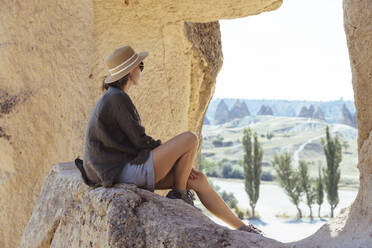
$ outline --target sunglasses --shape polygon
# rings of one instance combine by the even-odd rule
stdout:
[[[141,61],[139,65],[139,67],[141,71],[142,72],[144,68],[144,63]]]

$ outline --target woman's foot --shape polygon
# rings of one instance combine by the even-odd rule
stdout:
[[[245,231],[257,234],[263,235],[263,232],[259,229],[253,225],[249,223],[248,225],[245,224],[237,229],[238,230]]]

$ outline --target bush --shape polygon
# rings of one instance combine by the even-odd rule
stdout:
[[[233,167],[232,171],[230,173],[229,178],[233,178],[244,179],[244,173],[242,169],[238,167]]]
[[[236,206],[235,209],[234,207],[235,212],[239,218],[240,219],[244,219],[245,215],[244,217],[244,212],[241,210]]]
[[[200,157],[199,164],[199,170],[206,174],[213,168],[217,166],[217,164],[213,162],[208,160],[204,154],[203,153]]]
[[[218,140],[214,140],[213,142],[212,140],[212,144],[216,147],[222,147],[223,145],[223,141]]]
[[[223,145],[223,141],[224,139],[219,133],[214,141],[212,141],[212,144],[216,147],[222,147]]]
[[[271,171],[263,171],[261,175],[261,180],[264,181],[271,181],[275,180],[275,176],[273,175],[272,175]]]
[[[233,144],[233,142],[231,141],[226,141],[228,142],[223,142],[223,146],[226,147],[234,145]]]
[[[216,166],[209,169],[209,170],[205,172],[206,175],[212,177],[217,177],[221,178],[223,177],[222,172],[222,168],[218,166]]]
[[[270,132],[271,133],[267,133],[266,136],[267,139],[270,140],[274,137],[274,134]]]
[[[224,178],[228,178],[230,175],[232,170],[232,166],[230,164],[224,165],[222,171],[224,172],[222,173]]]
[[[221,197],[230,208],[234,208],[237,207],[238,200],[236,198],[233,193],[227,193],[225,190],[220,193],[220,195]]]
[[[244,179],[244,175],[243,170],[239,165],[235,165],[233,166],[230,164],[226,164],[222,165],[222,174],[224,178],[233,178]]]

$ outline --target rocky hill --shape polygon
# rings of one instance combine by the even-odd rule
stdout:
[[[273,111],[272,110],[269,106],[263,105],[262,105],[260,109],[257,113],[257,115],[273,115]]]
[[[245,102],[238,99],[234,104],[229,113],[229,121],[234,119],[237,118],[243,118],[243,117],[251,115],[249,110]]]
[[[345,104],[344,104],[342,108],[341,117],[339,121],[340,123],[354,127],[357,127],[356,116],[355,114],[351,114],[349,110]]]
[[[225,100],[221,100],[218,105],[216,110],[216,114],[214,116],[214,123],[217,124],[225,123],[225,122],[229,121],[229,110],[227,106],[224,101]]]
[[[280,100],[262,100],[226,98],[213,98],[208,107],[206,114],[209,120],[215,120],[216,113],[218,112],[217,107],[223,99],[224,111],[228,112],[233,109],[239,99],[240,105],[245,103],[251,114],[254,113],[259,114],[263,104],[267,110],[269,106],[274,116],[280,116],[293,117],[300,116],[318,119],[326,121],[328,123],[340,123],[340,121],[343,117],[343,105],[345,105],[355,120],[355,105],[353,101],[345,101],[341,99],[334,101],[302,101]],[[228,114],[226,118],[218,117],[224,120],[217,123],[221,124],[231,120],[231,118]],[[227,113],[218,113],[217,115],[223,116]],[[212,121],[211,124],[216,124],[217,122]],[[237,116],[240,115],[236,113],[233,115]],[[241,116],[244,116],[242,112]]]

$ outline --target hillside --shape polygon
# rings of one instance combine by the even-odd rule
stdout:
[[[285,151],[289,151],[293,153],[293,164],[295,167],[299,159],[303,159],[310,162],[310,172],[312,176],[316,176],[319,163],[324,167],[326,164],[321,142],[321,138],[325,136],[325,129],[327,124],[325,121],[308,118],[294,117],[262,116],[247,116],[219,125],[204,125],[202,131],[203,138],[202,151],[202,156],[213,162],[217,162],[226,159],[233,165],[238,163],[238,161],[243,159],[243,148],[241,141],[244,128],[248,126],[254,131],[257,132],[259,141],[263,145],[264,153],[263,160],[264,170],[273,171],[271,164],[274,153],[280,153]],[[344,181],[347,180],[358,181],[359,173],[357,169],[357,129],[347,125],[341,124],[328,124],[332,135],[338,134],[342,141],[346,141],[350,145],[346,151],[343,149],[343,159],[341,165],[341,176]],[[221,146],[213,141],[224,139]],[[270,133],[274,134],[270,140],[265,136]]]

